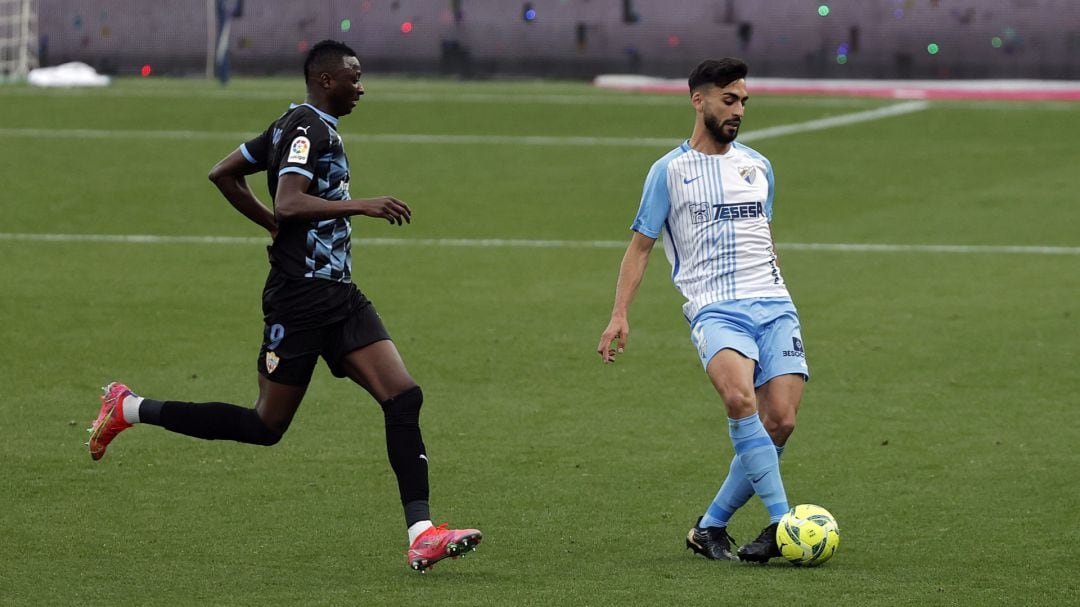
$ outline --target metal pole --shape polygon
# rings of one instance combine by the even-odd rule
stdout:
[[[207,10],[207,43],[205,76],[208,80],[214,78],[214,72],[216,49],[216,19],[215,0],[207,0],[206,4]]]
[[[30,43],[30,4],[31,0],[23,0],[22,5],[22,20],[20,36],[19,55],[15,74],[19,77],[27,77],[29,69],[28,47]]]

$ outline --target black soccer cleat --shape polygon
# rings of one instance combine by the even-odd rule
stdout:
[[[764,529],[754,541],[739,548],[737,552],[739,560],[747,562],[765,563],[772,558],[782,556],[779,546],[777,545],[776,538],[778,523],[772,523]]]
[[[726,527],[699,527],[701,521],[700,517],[689,531],[686,538],[686,547],[695,553],[712,560],[722,560],[726,561],[737,560],[731,549],[734,540],[727,532]]]

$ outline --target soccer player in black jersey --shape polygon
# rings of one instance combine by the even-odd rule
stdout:
[[[432,525],[429,512],[428,464],[418,420],[423,397],[371,303],[351,282],[351,217],[359,215],[385,219],[398,226],[411,221],[411,210],[405,202],[389,196],[351,200],[349,193],[349,163],[337,128],[340,117],[351,113],[364,91],[357,54],[341,42],[326,40],[313,45],[305,58],[306,102],[292,106],[260,135],[246,142],[214,166],[209,177],[235,209],[271,233],[270,269],[263,293],[264,337],[258,360],[259,396],[253,409],[225,403],[197,403],[141,398],[119,381],[105,387],[100,412],[90,431],[89,450],[94,461],[100,459],[116,434],[136,423],[147,423],[203,439],[224,439],[266,446],[277,444],[287,429],[305,393],[320,355],[336,377],[347,377],[367,391],[383,407],[388,457],[397,479],[409,534],[408,563],[421,573],[440,560],[473,551],[483,535],[476,529],[454,530]],[[258,200],[248,187],[244,176],[266,170],[273,211]]]

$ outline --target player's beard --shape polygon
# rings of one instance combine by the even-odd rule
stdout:
[[[733,120],[722,123],[718,120],[716,116],[710,113],[705,113],[704,118],[704,124],[717,143],[724,145],[731,143],[738,136],[739,123]],[[724,131],[725,124],[731,124],[735,127],[730,135]]]

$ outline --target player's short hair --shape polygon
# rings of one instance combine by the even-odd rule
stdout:
[[[335,63],[346,57],[357,57],[356,52],[344,43],[330,39],[320,41],[311,47],[306,56],[303,67],[305,82],[309,80],[312,75],[330,68],[330,63]]]
[[[745,78],[748,72],[748,66],[741,59],[729,58],[703,60],[692,72],[688,80],[689,88],[691,93],[704,86],[714,85],[722,88],[737,80]]]

